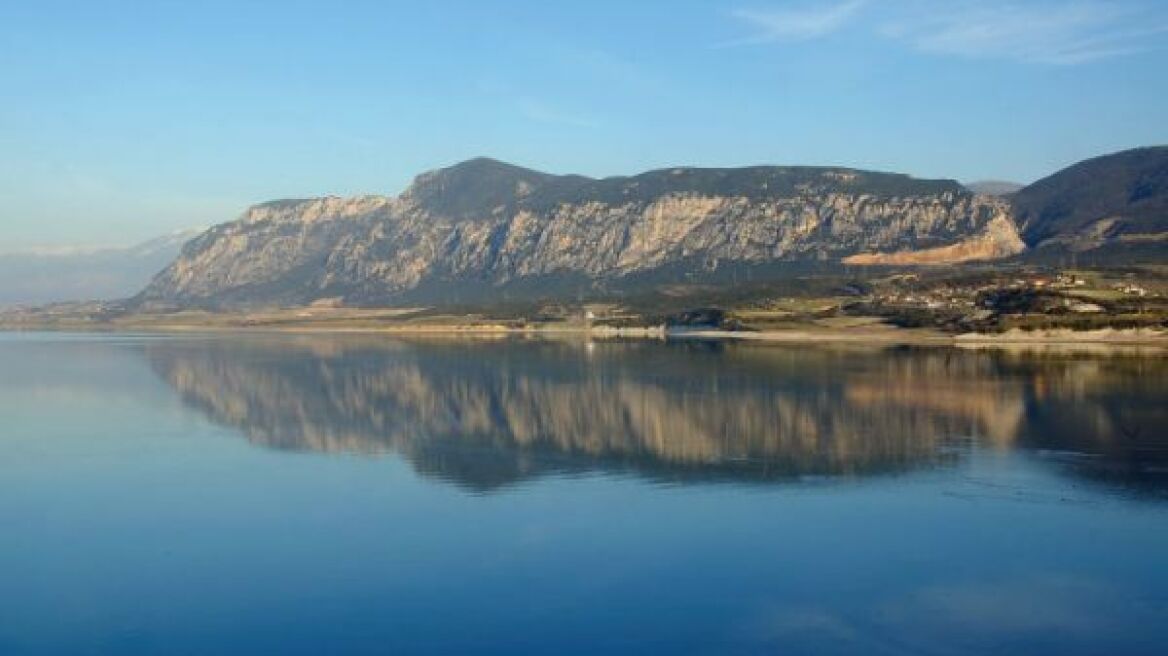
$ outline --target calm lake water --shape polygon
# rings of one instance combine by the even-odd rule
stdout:
[[[872,349],[649,342],[400,341],[367,337],[107,336],[6,334],[0,345],[0,654],[660,653],[1065,654],[1162,654],[1168,641],[1168,358],[1150,352],[1013,352],[946,349]]]

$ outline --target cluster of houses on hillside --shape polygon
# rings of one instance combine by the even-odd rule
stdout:
[[[1054,275],[1027,275],[1010,279],[988,280],[968,283],[950,282],[929,286],[915,274],[903,274],[891,280],[890,288],[872,293],[873,301],[886,306],[967,312],[993,311],[1002,310],[1002,298],[1025,298],[1042,300],[1028,305],[1028,311],[1047,312],[1053,311],[1089,314],[1106,312],[1107,308],[1098,300],[1099,292],[1118,294],[1130,298],[1145,298],[1151,295],[1144,287],[1126,282],[1096,289],[1089,280],[1075,273],[1061,272]]]

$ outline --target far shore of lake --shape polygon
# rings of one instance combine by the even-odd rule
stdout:
[[[896,345],[921,345],[979,347],[1003,345],[1083,344],[1168,346],[1168,332],[1152,329],[1105,329],[1082,331],[1061,329],[1028,331],[1016,329],[998,333],[973,333],[955,334],[927,328],[902,328],[878,322],[868,322],[844,326],[807,325],[780,329],[752,330],[729,330],[699,327],[589,325],[578,322],[552,322],[517,325],[513,322],[447,317],[443,320],[415,321],[382,316],[380,320],[328,321],[298,320],[294,317],[260,318],[242,315],[208,314],[174,319],[157,316],[97,322],[71,321],[52,322],[0,323],[1,331],[212,333],[232,333],[379,334],[401,336],[464,337],[473,338],[519,336],[566,337],[592,339],[719,340],[759,343],[832,343],[885,346]]]

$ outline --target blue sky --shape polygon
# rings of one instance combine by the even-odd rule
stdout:
[[[1134,146],[1168,143],[1168,3],[1157,1],[908,0],[579,2],[296,2],[13,2],[0,2],[0,250],[52,243],[128,243],[179,228],[229,221],[248,204],[272,198],[399,192],[417,172],[482,154],[553,172],[613,175],[672,165],[835,164],[966,180],[999,178],[1028,182],[1081,158]]]

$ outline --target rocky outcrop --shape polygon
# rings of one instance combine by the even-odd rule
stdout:
[[[739,169],[669,169],[634,176],[595,180],[579,176],[553,176],[481,158],[422,175],[399,197],[328,198],[267,203],[251,208],[239,220],[214,228],[187,245],[180,257],[139,296],[140,303],[206,306],[309,303],[321,298],[339,298],[349,305],[449,300],[452,294],[515,290],[516,294],[554,294],[570,283],[573,290],[618,287],[625,281],[661,270],[693,281],[727,264],[751,266],[780,262],[831,262],[861,253],[923,252],[934,263],[1013,254],[1018,248],[1007,206],[997,198],[974,195],[955,182],[836,168],[758,167]],[[946,260],[944,248],[956,245],[953,257]],[[973,235],[975,247],[964,246]]]
[[[891,253],[856,254],[843,259],[844,263],[862,265],[931,265],[948,264],[999,259],[1025,251],[1026,247],[1012,221],[1007,207],[1003,205],[999,213],[987,224],[981,233],[950,245],[918,250],[908,250]]]

